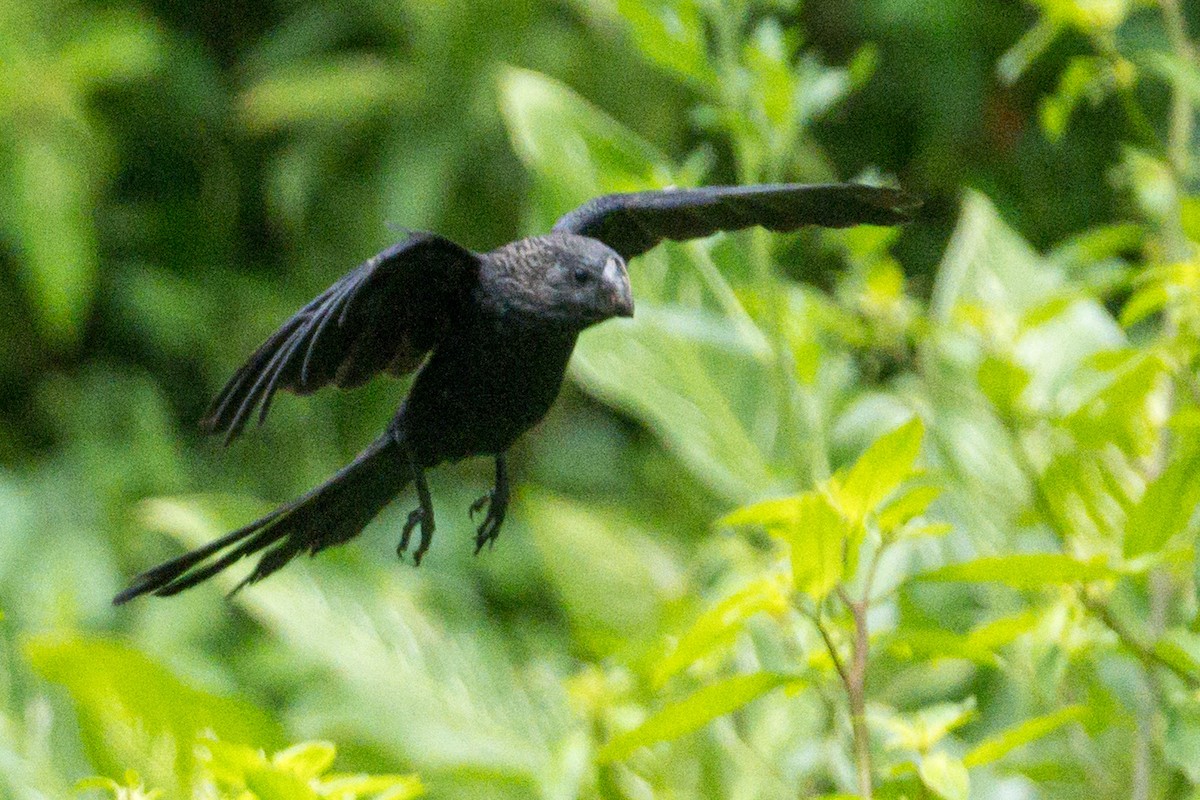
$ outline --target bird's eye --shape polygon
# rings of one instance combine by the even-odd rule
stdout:
[[[577,285],[586,285],[591,279],[591,274],[585,268],[576,268],[572,274],[572,278]]]

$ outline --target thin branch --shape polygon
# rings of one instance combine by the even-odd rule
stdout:
[[[1127,625],[1115,615],[1108,604],[1094,597],[1082,587],[1075,587],[1083,605],[1117,636],[1122,645],[1143,663],[1148,669],[1156,666],[1164,668],[1175,675],[1193,689],[1200,688],[1200,678],[1160,655],[1151,644],[1147,643]]]
[[[819,609],[817,612],[809,616],[822,638],[830,655],[836,671],[845,686],[849,687],[849,677],[841,658],[829,632],[820,617]]]
[[[849,605],[855,624],[855,639],[852,663],[847,684],[860,793],[863,800],[872,800],[872,763],[869,734],[865,713],[866,680],[869,646],[869,636],[866,601],[859,601]]]

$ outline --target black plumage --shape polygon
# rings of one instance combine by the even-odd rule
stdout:
[[[435,521],[424,472],[437,464],[485,454],[496,459],[496,485],[471,508],[488,512],[475,537],[476,551],[497,536],[507,510],[509,490],[504,454],[514,441],[543,417],[557,395],[577,337],[586,327],[616,316],[632,316],[633,305],[625,262],[665,240],[683,240],[758,225],[777,232],[807,226],[890,225],[908,221],[920,203],[899,190],[850,184],[814,185],[785,184],[653,191],[598,197],[561,218],[550,234],[520,240],[480,255],[432,233],[416,234],[365,262],[295,314],[246,361],[217,397],[201,426],[232,441],[256,412],[262,423],[278,390],[304,395],[330,384],[343,388],[358,386],[380,372],[401,375],[418,370],[411,389],[385,433],[326,483],[258,520],[207,545],[143,573],[114,600],[119,604],[143,594],[172,595],[204,580],[247,556],[265,551],[244,583],[261,580],[303,552],[312,554],[355,537],[409,482],[416,485],[419,503],[404,526],[397,553],[406,553],[414,529],[421,533],[413,558],[418,565],[430,543]]]

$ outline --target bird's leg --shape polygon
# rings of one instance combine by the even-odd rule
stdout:
[[[405,451],[418,496],[419,506],[410,513],[403,529],[401,538],[397,548],[397,555],[402,558],[407,549],[413,529],[420,525],[420,540],[417,548],[413,554],[414,565],[419,566],[421,560],[430,545],[435,526],[432,501],[424,473],[411,450],[405,446]]]
[[[495,541],[505,517],[509,501],[510,495],[505,457],[502,453],[495,458],[495,483],[492,489],[473,503],[469,510],[472,518],[487,505],[487,515],[477,530],[475,554],[478,554],[484,545]]]

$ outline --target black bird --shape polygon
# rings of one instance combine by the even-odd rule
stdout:
[[[315,553],[353,538],[411,481],[420,501],[405,523],[397,550],[403,556],[414,528],[421,534],[412,559],[418,564],[430,545],[435,517],[423,471],[444,462],[482,454],[495,458],[495,487],[471,506],[471,514],[487,509],[475,537],[475,552],[497,537],[510,500],[505,454],[514,441],[543,417],[557,395],[578,334],[587,327],[610,318],[633,316],[633,303],[625,262],[666,240],[685,240],[758,225],[776,232],[808,226],[891,225],[908,221],[920,203],[903,191],[852,184],[816,185],[785,184],[651,191],[598,197],[559,219],[550,234],[523,239],[479,255],[431,232],[414,234],[351,271],[289,319],[236,372],[214,402],[201,427],[224,436],[227,444],[241,433],[256,409],[260,425],[278,389],[304,395],[330,384],[343,388],[357,387],[382,371],[399,376],[418,370],[411,389],[386,431],[330,480],[301,497],[203,547],[148,570],[114,600],[118,605],[142,594],[173,595],[207,579],[246,556],[265,551],[242,585],[267,577],[301,553]]]

